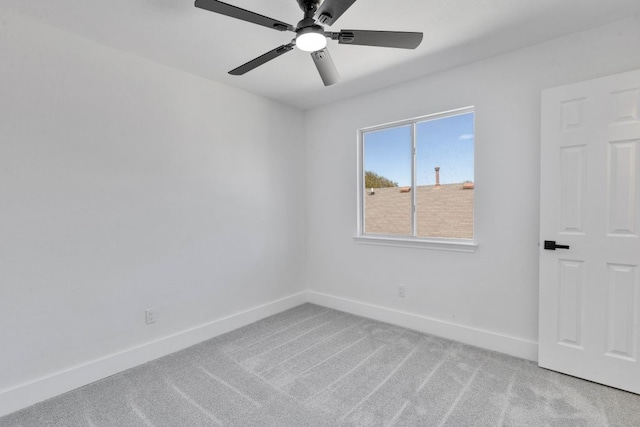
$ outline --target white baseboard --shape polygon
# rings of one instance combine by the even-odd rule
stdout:
[[[449,339],[531,360],[536,361],[538,346],[536,342],[409,313],[317,292],[305,291],[219,319],[116,353],[48,375],[44,377],[0,391],[0,416],[6,415],[39,402],[91,383],[222,334],[307,302],[416,330]]]
[[[378,306],[321,293],[308,291],[308,301],[315,304],[361,316],[389,323],[479,347],[534,361],[537,361],[538,347],[537,342],[531,341],[516,337],[444,321],[419,315]]]
[[[307,292],[302,292],[219,319],[113,354],[76,366],[49,375],[11,388],[0,391],[0,416],[6,415],[39,402],[91,383],[147,362],[172,353],[286,310],[307,302]]]

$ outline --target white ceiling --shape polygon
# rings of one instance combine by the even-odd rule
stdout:
[[[340,45],[330,39],[328,47],[343,80],[337,85],[324,87],[309,54],[296,49],[242,76],[227,75],[228,71],[280,45],[290,42],[294,33],[277,31],[196,8],[191,0],[1,0],[0,10],[13,12],[122,51],[130,53],[216,81],[304,109],[315,107],[526,46],[611,22],[626,17],[640,14],[639,0],[358,0],[328,31],[350,29],[422,31],[425,39],[416,50]],[[303,17],[296,0],[225,0],[230,4],[295,25]]]

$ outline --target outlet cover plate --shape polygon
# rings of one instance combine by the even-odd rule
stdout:
[[[156,323],[157,319],[156,309],[154,308],[150,308],[145,310],[145,320],[147,325],[151,324]]]

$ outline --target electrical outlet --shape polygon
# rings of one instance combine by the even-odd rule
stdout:
[[[156,309],[154,308],[150,308],[145,310],[145,316],[146,324],[149,325],[155,323],[157,320],[157,316]]]
[[[398,285],[397,288],[397,296],[403,298],[405,297],[406,293],[406,286],[404,285]]]

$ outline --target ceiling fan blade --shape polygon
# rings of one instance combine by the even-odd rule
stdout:
[[[273,59],[274,59],[290,51],[295,47],[295,43],[290,43],[286,45],[283,45],[264,54],[234,69],[228,72],[233,75],[242,75]]]
[[[295,28],[291,25],[247,10],[216,0],[195,0],[195,6],[202,9],[214,12],[242,20],[278,30],[281,31],[294,31]]]
[[[315,15],[318,22],[324,25],[331,25],[357,0],[325,0],[317,11]]]
[[[330,55],[328,50],[325,48],[318,51],[312,52],[311,56],[313,60],[325,86],[329,86],[339,82],[340,81],[340,77],[333,61]]]
[[[423,33],[415,32],[378,31],[359,30],[343,30],[338,33],[331,33],[331,38],[339,41],[340,44],[347,44],[373,46],[399,48],[410,49],[414,49],[419,46],[423,38]]]

